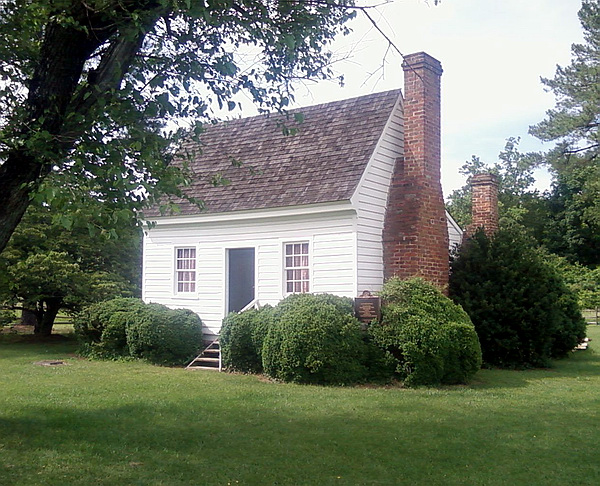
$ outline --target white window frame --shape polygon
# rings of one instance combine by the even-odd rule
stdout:
[[[192,296],[197,294],[198,282],[198,254],[197,247],[193,246],[179,246],[174,248],[174,291],[175,295],[188,296]],[[179,280],[179,275],[187,273],[192,274],[194,276],[189,275],[187,279]],[[185,252],[185,250],[189,250],[189,254],[180,256],[180,251]],[[188,262],[188,265],[184,265],[179,269],[179,262]],[[188,290],[184,290],[186,285],[188,285]],[[182,284],[183,289],[180,289],[180,284]]]
[[[311,262],[312,246],[309,239],[303,240],[287,241],[283,242],[283,285],[284,295],[288,295],[298,293],[311,293],[313,284],[311,279],[312,273]],[[288,272],[294,272],[295,274],[292,279],[288,279]],[[297,249],[294,245],[300,245],[299,253],[295,253]],[[290,245],[292,248],[292,253],[288,254],[287,252]],[[289,290],[289,283],[293,284],[293,289]],[[297,272],[301,273],[296,279]]]

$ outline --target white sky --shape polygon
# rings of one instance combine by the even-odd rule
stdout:
[[[520,151],[524,152],[549,148],[527,134],[529,126],[542,120],[546,110],[554,106],[554,95],[545,92],[539,77],[553,77],[557,65],[567,65],[570,60],[570,45],[583,39],[577,13],[581,4],[579,0],[444,0],[438,7],[423,0],[394,0],[371,14],[403,54],[425,51],[441,61],[444,71],[442,78],[442,178],[445,196],[465,183],[458,171],[461,165],[473,155],[478,155],[484,162],[494,162],[509,136],[521,137]],[[401,56],[391,51],[384,60],[387,41],[360,16],[351,24],[353,35],[338,40],[335,45],[336,52],[342,54],[352,50],[352,58],[336,64],[336,70],[345,76],[345,87],[329,82],[297,87],[296,104],[303,106],[347,98],[402,87]],[[545,182],[542,174],[539,181],[542,188]]]

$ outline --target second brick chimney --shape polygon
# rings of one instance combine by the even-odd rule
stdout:
[[[397,160],[388,197],[383,233],[384,255],[384,279],[396,276],[403,278],[420,276],[444,289],[448,284],[449,268],[448,231],[440,178],[441,151],[440,106],[440,81],[442,70],[441,63],[424,52],[406,56],[403,63],[404,77],[404,157]]]
[[[488,236],[493,235],[498,229],[498,180],[496,176],[489,173],[477,174],[471,178],[472,200],[472,221],[467,230],[467,235],[472,235],[478,228],[482,228]]]

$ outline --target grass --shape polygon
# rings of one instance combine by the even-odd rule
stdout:
[[[11,342],[0,343],[0,485],[205,485],[338,484],[529,485],[600,484],[599,432],[600,428],[600,326],[592,326],[588,335],[594,339],[589,350],[578,352],[549,370],[519,371],[481,370],[471,386],[409,390],[398,388],[328,388],[270,383],[260,377],[156,367],[139,362],[105,362],[77,359],[72,342],[56,340],[50,344]],[[42,359],[66,359],[66,366],[45,367],[32,364]]]

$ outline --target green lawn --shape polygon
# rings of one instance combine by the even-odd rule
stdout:
[[[328,388],[270,383],[258,377],[157,367],[137,362],[98,362],[75,358],[72,343],[27,344],[4,341],[0,348],[0,485],[165,485],[378,484],[493,485],[600,484],[600,334],[600,326],[592,326],[588,335],[595,339],[590,348],[556,364],[552,370],[518,371],[481,370],[472,386],[411,390],[396,388]],[[67,359],[67,366],[43,367],[32,364],[42,359]]]

